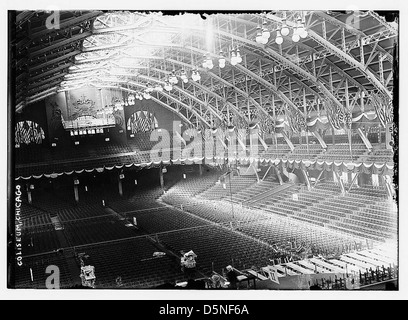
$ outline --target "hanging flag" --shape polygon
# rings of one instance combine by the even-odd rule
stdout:
[[[383,127],[385,128],[388,123],[392,123],[393,121],[393,103],[391,99],[387,99],[378,97],[374,95],[372,97],[373,104],[378,117]]]

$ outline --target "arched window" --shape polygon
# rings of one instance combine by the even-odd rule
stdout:
[[[127,130],[131,133],[144,132],[151,131],[158,127],[158,122],[154,114],[151,113],[147,111],[137,111],[130,116],[127,123]]]
[[[41,144],[45,138],[44,130],[38,124],[34,122],[29,120],[24,120],[26,121],[21,121],[16,124],[15,131],[15,143],[18,144]]]

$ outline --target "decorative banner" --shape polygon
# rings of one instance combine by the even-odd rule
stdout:
[[[387,124],[392,123],[393,123],[393,103],[390,99],[373,95],[372,98],[373,103],[377,114],[381,124],[385,128]]]
[[[133,134],[139,132],[146,132],[153,131],[157,126],[158,128],[158,122],[154,114],[149,113],[151,112],[145,111],[137,111],[130,116],[127,123],[127,130],[131,132]]]
[[[297,108],[288,109],[290,108],[287,109],[287,117],[289,124],[290,127],[293,132],[300,133],[303,131],[306,131],[307,127],[306,125],[306,121],[304,117],[301,113]]]
[[[15,143],[18,144],[41,144],[45,138],[45,135],[43,130],[37,123],[27,120],[19,122],[18,122],[15,127]]]

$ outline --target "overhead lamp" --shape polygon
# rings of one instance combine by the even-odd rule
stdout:
[[[296,28],[293,30],[292,41],[297,42],[300,40],[300,35],[298,33],[298,29]]]
[[[242,57],[241,57],[239,48],[237,48],[236,53],[236,59],[237,63],[241,63],[242,61]]]
[[[267,40],[269,40],[270,36],[271,35],[269,31],[266,27],[266,21],[264,21],[263,24],[262,33],[262,37]]]
[[[260,44],[264,44],[264,45],[268,43],[269,39],[269,37],[266,37],[262,36],[260,40]],[[268,32],[269,34],[269,31]]]
[[[157,85],[154,89],[159,92],[162,92],[163,91],[163,87],[161,85]]]
[[[150,100],[151,96],[149,92],[144,92],[143,94],[143,98],[148,100],[149,98]]]
[[[167,91],[171,91],[173,87],[172,86],[169,82],[166,82],[165,86],[164,84],[164,89]]]
[[[280,31],[282,36],[288,36],[290,32],[290,31],[286,23],[286,19],[283,19],[282,21],[283,25],[282,26],[281,31]]]
[[[308,32],[304,26],[304,24],[302,23],[299,28],[298,31],[299,36],[304,39],[305,38],[308,36]]]
[[[280,45],[282,44],[284,39],[283,38],[281,33],[282,31],[277,30],[277,34],[275,40],[276,44]]]
[[[231,65],[235,66],[238,62],[237,63],[236,51],[233,49],[231,52]]]
[[[262,30],[260,26],[258,26],[257,29],[258,30],[256,36],[255,41],[258,43],[262,43]]]

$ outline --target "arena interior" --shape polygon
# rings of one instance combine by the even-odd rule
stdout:
[[[398,106],[398,12],[352,11],[271,11],[205,14],[125,11],[9,11],[9,111],[13,115],[9,133],[9,165],[13,175],[10,181],[9,218],[8,282],[10,287],[21,288],[161,289],[312,290],[394,290],[398,288],[398,184],[394,169],[398,158],[397,114]],[[49,280],[57,268],[59,277]]]

